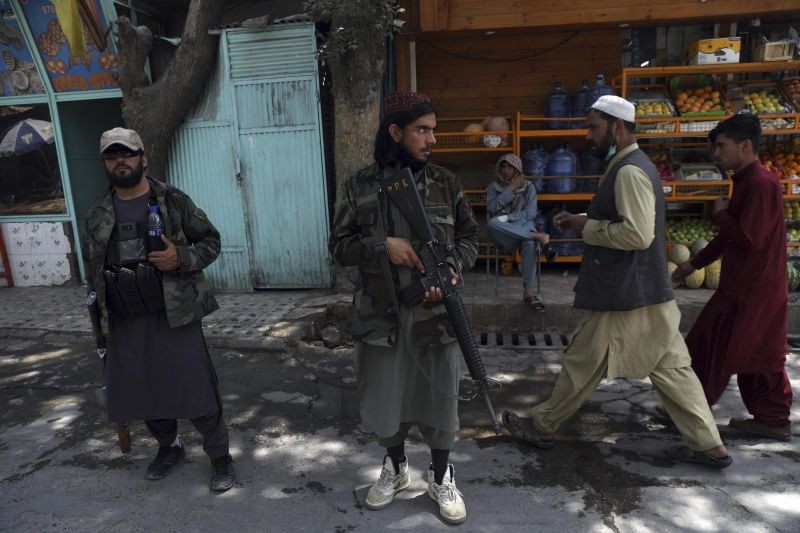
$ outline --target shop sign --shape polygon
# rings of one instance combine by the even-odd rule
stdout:
[[[108,24],[97,0],[76,0],[78,8],[75,12],[75,16],[70,16],[69,6],[74,4],[64,1],[56,9],[56,2],[45,0],[19,0],[49,78],[56,92],[86,91],[115,88],[119,87],[112,76],[112,70],[117,64],[117,54],[115,46],[108,30]],[[80,41],[81,30],[83,35],[81,46],[76,46],[76,40]],[[78,31],[77,38],[68,39],[68,35],[74,35]]]
[[[8,0],[0,0],[0,96],[13,96],[45,93],[41,77],[37,71],[30,52],[24,38],[18,21]]]

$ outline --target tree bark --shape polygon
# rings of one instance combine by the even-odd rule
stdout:
[[[142,138],[149,161],[148,174],[166,181],[167,159],[172,136],[201,94],[205,83],[214,68],[218,38],[208,34],[209,29],[219,24],[223,15],[224,0],[191,0],[181,38],[174,56],[163,76],[151,84],[144,71],[145,62],[152,49],[152,33],[145,26],[133,27],[125,16],[117,20],[119,53],[119,83],[123,94],[122,115],[126,127],[138,131]]]
[[[330,27],[322,53],[331,76],[334,108],[336,197],[340,197],[342,186],[355,171],[368,165],[373,161],[374,138],[379,124],[382,86],[385,64],[386,37],[390,34],[394,16],[394,0],[314,0],[306,3],[306,8],[316,19],[330,22]],[[337,265],[335,274],[337,290],[350,292],[357,275],[357,268],[344,268]]]
[[[335,117],[335,166],[337,181],[337,194],[340,185],[357,170],[370,164],[373,160],[374,137],[379,124],[381,95],[381,84],[384,62],[382,56],[376,63],[373,77],[378,78],[354,86],[347,73],[340,69],[331,68]]]

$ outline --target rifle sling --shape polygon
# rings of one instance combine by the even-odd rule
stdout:
[[[387,199],[385,194],[381,188],[378,193],[378,200],[377,204],[378,210],[378,218],[377,231],[378,243],[374,245],[375,254],[381,266],[386,283],[398,320],[400,319],[400,311],[394,281],[388,256],[388,251],[386,247],[386,240],[387,236],[386,227],[386,220],[384,216],[384,212],[388,212],[388,205],[384,205]]]

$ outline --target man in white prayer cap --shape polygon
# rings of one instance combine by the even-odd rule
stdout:
[[[722,469],[732,463],[722,442],[699,381],[691,367],[691,359],[679,329],[680,312],[675,300],[667,264],[665,237],[665,201],[658,172],[645,153],[638,147],[635,137],[635,106],[623,98],[607,95],[599,98],[590,108],[587,118],[588,138],[595,156],[607,161],[608,165],[599,187],[585,214],[560,213],[553,220],[560,229],[571,229],[582,234],[586,245],[575,290],[574,307],[590,311],[563,355],[562,369],[549,399],[533,408],[530,417],[522,417],[507,411],[503,413],[503,422],[512,435],[543,449],[553,447],[556,428],[580,407],[596,389],[602,379],[650,379],[666,407],[660,415],[674,423],[685,439],[686,445],[669,449],[668,454],[676,460]]]

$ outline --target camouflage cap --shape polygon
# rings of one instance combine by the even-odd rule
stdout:
[[[139,134],[133,130],[118,127],[104,132],[101,136],[100,143],[100,151],[101,153],[114,144],[118,144],[130,149],[140,151],[144,150],[143,142]]]

